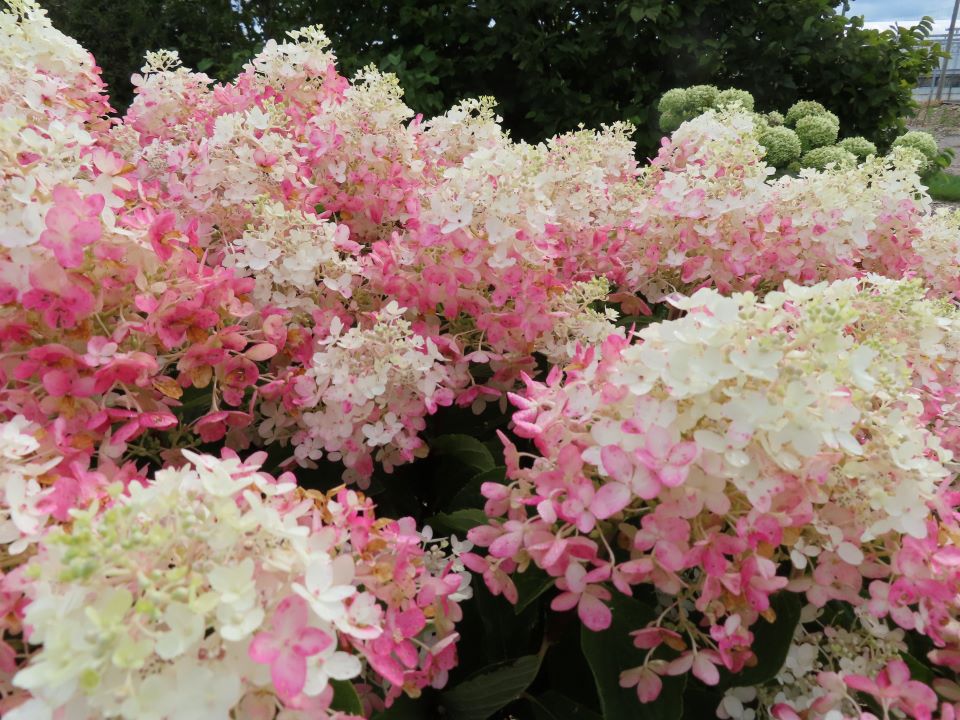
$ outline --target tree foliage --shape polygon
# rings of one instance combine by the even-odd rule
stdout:
[[[133,94],[127,78],[139,68],[144,51],[164,47],[179,49],[186,64],[226,80],[246,57],[268,38],[281,36],[288,28],[321,22],[330,36],[347,75],[372,62],[398,75],[411,108],[430,116],[465,96],[494,95],[501,114],[515,136],[535,140],[584,124],[593,126],[627,118],[639,126],[639,147],[652,151],[658,139],[656,101],[666,89],[704,83],[750,90],[760,110],[787,107],[800,98],[818,100],[838,114],[845,134],[863,135],[886,146],[899,131],[912,106],[910,88],[938,62],[939,50],[927,41],[930,23],[880,32],[863,28],[863,18],[844,15],[842,0],[481,0],[422,3],[418,0],[347,3],[325,0],[131,0],[119,4],[102,0],[45,0],[55,25],[82,42],[103,63],[116,105],[125,106]]]

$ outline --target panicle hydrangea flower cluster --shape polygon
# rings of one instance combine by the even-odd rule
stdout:
[[[750,292],[726,297],[707,289],[671,301],[685,316],[638,330],[635,343],[613,334],[598,348],[583,349],[562,372],[556,367],[544,382],[526,378],[526,391],[513,396],[515,434],[531,439],[539,454],[523,465],[507,439],[508,485],[483,485],[490,525],[473,529],[468,537],[489,556],[469,555],[464,561],[483,576],[492,592],[517,597],[509,573],[535,565],[550,574],[561,591],[551,605],[556,610],[575,608],[586,627],[601,631],[611,623],[608,582],[625,595],[649,585],[667,597],[657,622],[634,632],[636,646],[650,650],[646,663],[620,677],[646,702],[659,696],[661,677],[691,672],[708,685],[719,682],[718,667],[737,673],[752,659],[752,627],[772,612],[770,597],[779,590],[803,594],[815,608],[837,600],[929,637],[942,664],[953,665],[960,642],[956,613],[960,575],[951,538],[956,531],[950,453],[928,422],[924,400],[939,374],[955,384],[960,343],[955,309],[948,303],[927,300],[919,282],[871,276],[803,287],[790,283],[760,300]],[[654,654],[665,643],[676,652],[670,661]]]
[[[670,97],[684,121],[648,166],[638,164],[628,123],[574,131],[534,145],[510,140],[488,98],[465,101],[426,121],[406,107],[397,79],[370,67],[346,79],[318,25],[269,42],[232,83],[183,68],[175,51],[149,52],[127,115],[114,119],[92,56],[53,28],[33,0],[9,0],[0,20],[0,431],[0,711],[7,717],[334,717],[332,682],[354,682],[368,713],[401,695],[443,684],[456,661],[458,604],[470,596],[466,567],[511,601],[518,597],[511,575],[535,563],[556,580],[555,610],[574,609],[591,631],[609,626],[611,594],[657,591],[661,620],[633,635],[648,661],[620,677],[646,701],[658,695],[662,677],[690,672],[708,684],[753,662],[754,627],[773,618],[772,595],[802,593],[813,609],[846,602],[863,627],[801,624],[792,657],[800,664],[767,688],[729,693],[720,711],[790,718],[816,707],[853,718],[865,694],[889,712],[921,717],[937,700],[904,678],[895,626],[930,643],[930,662],[960,670],[953,452],[960,448],[955,300],[960,294],[960,213],[933,213],[916,172],[925,161],[905,142],[888,157],[776,179],[764,146],[770,130],[744,94],[701,85]],[[286,460],[308,468],[330,460],[356,485],[427,454],[427,417],[452,404],[479,411],[509,397],[518,407],[511,430],[538,450],[521,453],[504,435],[509,483],[484,485],[490,522],[470,534],[487,556],[424,541],[412,520],[376,519],[371,501],[349,490],[318,496],[260,471],[261,454],[241,461],[235,451],[289,444]],[[627,324],[669,298],[671,319],[632,333]],[[827,110],[800,103],[785,118],[791,127]],[[823,637],[833,643],[813,661],[805,649]],[[867,664],[843,664],[866,646],[875,650]],[[960,697],[960,689],[938,682],[941,698]]]
[[[916,173],[917,162],[900,151],[826,173],[803,169],[798,176],[769,181],[755,120],[737,111],[709,111],[683,125],[664,146],[642,180],[645,187],[643,201],[633,211],[634,217],[623,227],[630,239],[616,250],[620,270],[606,274],[621,287],[640,291],[655,302],[673,291],[689,292],[711,284],[723,292],[748,289],[763,292],[788,280],[805,284],[854,276],[866,270],[895,278],[919,274],[933,291],[945,295],[957,292],[954,268],[929,262],[931,255],[951,255],[958,246],[948,217],[929,215],[929,201]]]
[[[908,652],[903,629],[891,629],[858,608],[851,627],[839,627],[823,621],[824,611],[808,604],[804,609],[783,665],[771,683],[757,687],[737,687],[727,690],[716,715],[723,720],[752,720],[759,715],[782,720],[797,720],[801,713],[823,718],[862,718],[870,709],[852,690],[860,690],[864,679],[893,675],[901,686],[899,696],[884,704],[886,710],[901,710],[895,704],[906,699],[910,711],[928,712],[936,706],[935,693],[921,683],[909,683],[902,670],[902,655]]]
[[[346,477],[363,483],[373,471],[373,460],[369,448],[378,448],[376,458],[387,469],[425,454],[426,448],[416,433],[424,428],[424,415],[440,406],[452,404],[453,393],[442,384],[448,377],[443,357],[434,341],[411,332],[410,323],[402,318],[402,310],[394,302],[381,309],[370,328],[353,327],[345,331],[337,317],[331,323],[330,332],[305,373],[300,376],[293,387],[292,411],[300,411],[302,428],[294,433],[295,456],[304,463],[323,456],[343,462],[347,469]]]
[[[257,455],[242,461],[228,453],[221,459],[185,452],[192,465],[162,469],[147,483],[111,488],[116,498],[101,510],[97,503],[73,514],[72,524],[49,531],[23,573],[30,602],[24,617],[29,645],[43,646],[29,653],[29,665],[14,677],[14,685],[32,691],[33,697],[5,717],[34,718],[55,712],[78,718],[270,718],[282,706],[286,717],[345,717],[342,713],[328,712],[334,691],[330,681],[363,681],[366,687],[383,686],[388,699],[406,689],[442,684],[455,661],[455,624],[468,577],[451,562],[437,562],[409,522],[377,521],[370,501],[347,489],[325,497],[302,492],[288,475],[274,478],[259,471]]]

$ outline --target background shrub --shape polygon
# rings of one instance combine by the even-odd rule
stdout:
[[[343,72],[351,74],[369,62],[398,75],[408,104],[418,112],[434,115],[465,96],[494,95],[505,123],[515,137],[537,140],[583,123],[590,127],[626,118],[637,124],[640,151],[653,151],[661,135],[656,101],[667,88],[706,84],[751,91],[760,108],[786,108],[801,98],[818,101],[838,113],[845,134],[859,134],[885,146],[904,129],[903,120],[913,109],[910,88],[936,65],[940,50],[926,41],[932,25],[926,20],[916,27],[882,31],[864,29],[862,18],[841,15],[841,0],[598,0],[588,3],[565,0],[443,0],[426,4],[417,0],[385,0],[373,4],[312,0],[41,0],[57,26],[91,50],[105,70],[115,104],[123,108],[133,96],[128,76],[139,69],[147,49],[177,48],[187,64],[222,79],[232,76],[247,56],[268,38],[280,38],[290,28],[321,22],[337,50]]]

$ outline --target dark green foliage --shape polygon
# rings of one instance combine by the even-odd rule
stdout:
[[[266,38],[281,38],[287,30],[314,23],[324,24],[346,75],[371,62],[400,76],[409,106],[427,115],[441,112],[460,98],[484,94],[497,96],[506,125],[515,136],[537,140],[575,127],[629,119],[640,127],[637,137],[642,151],[653,151],[659,138],[657,100],[669,88],[708,84],[748,90],[756,97],[757,109],[786,108],[799,99],[818,100],[840,116],[844,135],[859,134],[886,146],[900,130],[912,107],[910,88],[935,65],[939,53],[925,41],[931,25],[881,32],[863,29],[862,18],[840,15],[841,0],[520,0],[336,2],[312,0],[41,0],[58,26],[92,51],[105,69],[117,106],[124,107],[132,95],[126,78],[140,68],[144,51],[169,46],[180,50],[185,64],[222,78],[231,76]]]
[[[76,39],[94,55],[107,83],[113,106],[123,111],[134,97],[130,76],[141,71],[147,50],[177,49],[185,65],[218,78],[234,77],[260,42],[259,36],[244,31],[244,15],[238,12],[233,0],[65,0],[38,0],[58,29]]]
[[[647,651],[635,648],[629,633],[652,622],[657,615],[651,607],[636,599],[615,593],[610,603],[613,619],[610,628],[601,632],[592,632],[585,627],[581,627],[581,645],[590,667],[597,689],[604,720],[681,720],[683,713],[683,699],[688,676],[663,677],[663,690],[655,703],[639,704],[635,689],[621,687],[619,683],[620,672],[643,664]]]

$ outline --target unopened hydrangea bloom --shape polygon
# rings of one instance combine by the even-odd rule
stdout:
[[[658,675],[692,671],[707,684],[717,683],[716,665],[736,673],[751,658],[752,625],[770,610],[770,596],[781,589],[803,594],[817,608],[832,600],[863,606],[860,590],[869,584],[878,602],[865,606],[875,618],[890,615],[903,627],[927,633],[935,643],[956,648],[960,635],[934,620],[954,613],[959,577],[947,558],[928,586],[939,588],[926,598],[911,594],[908,609],[893,611],[892,569],[908,545],[938,545],[938,522],[954,522],[944,512],[952,455],[927,425],[924,403],[927,383],[940,371],[955,379],[960,339],[950,305],[926,300],[920,284],[871,276],[804,288],[791,283],[760,300],[750,293],[724,297],[709,289],[671,300],[686,315],[639,330],[635,343],[611,334],[601,348],[582,351],[561,374],[556,368],[544,383],[528,379],[525,393],[513,396],[515,433],[531,439],[541,454],[530,467],[521,467],[509,443],[507,449],[509,485],[484,485],[491,525],[471,531],[470,540],[489,549],[489,558],[468,557],[495,593],[515,594],[504,572],[533,563],[553,576],[562,592],[552,603],[557,610],[575,607],[586,626],[597,631],[610,623],[608,581],[623,593],[646,584],[669,596],[658,622],[637,635],[638,647],[656,648],[673,632],[681,655],[670,664],[654,659],[626,676],[645,701],[657,697]],[[629,558],[619,559],[609,548],[630,548]],[[777,573],[784,562],[794,568],[789,577]]]
[[[785,124],[790,127],[794,127],[802,118],[810,116],[826,116],[827,110],[821,103],[814,101],[801,100],[795,103],[789,108],[785,117]]]
[[[869,140],[861,136],[851,136],[843,139],[836,144],[855,155],[861,161],[866,159],[871,155],[877,154],[877,148],[875,144]]]
[[[464,579],[452,571],[450,563],[429,562],[419,540],[402,522],[374,523],[371,503],[350,491],[316,501],[297,490],[290,476],[274,478],[259,471],[257,456],[243,462],[229,454],[222,459],[186,453],[192,465],[161,470],[146,485],[133,484],[102,510],[96,505],[74,514],[72,526],[48,533],[27,571],[31,601],[25,617],[30,645],[39,646],[13,680],[35,697],[7,717],[35,718],[42,708],[80,718],[118,717],[166,719],[247,717],[245,699],[271,697],[270,704],[289,708],[284,717],[327,717],[333,691],[328,680],[359,680],[384,688],[387,696],[442,680],[455,659],[452,625],[459,617],[456,599],[463,596]],[[419,618],[394,629],[387,639],[383,630],[397,612]],[[410,657],[406,645],[412,641],[424,649]]]
[[[832,145],[837,139],[839,130],[838,126],[830,117],[822,115],[803,116],[796,124],[795,129],[796,134],[800,140],[802,149],[804,153],[816,148]]]

